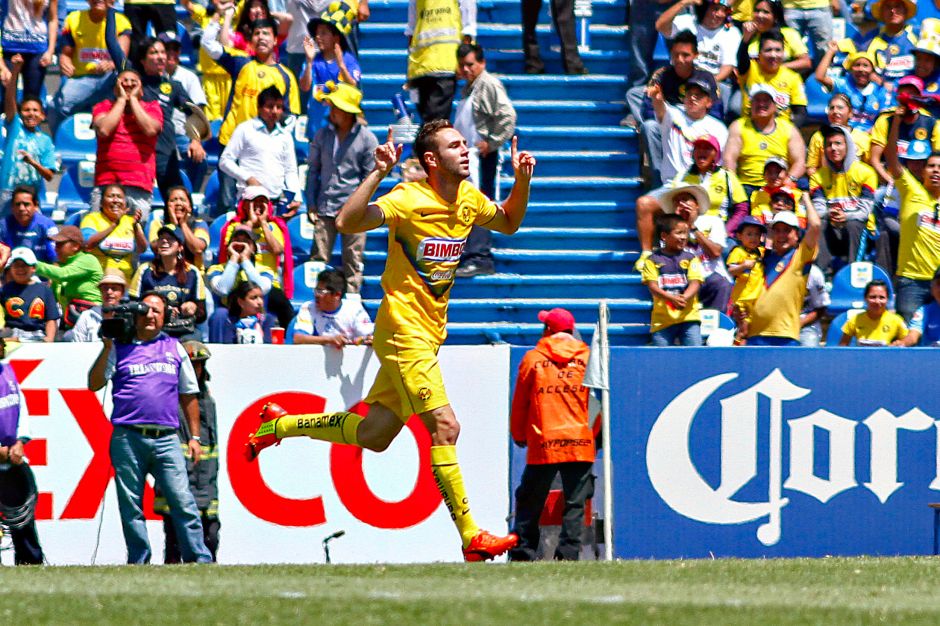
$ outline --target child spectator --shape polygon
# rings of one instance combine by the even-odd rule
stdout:
[[[129,282],[133,274],[135,257],[146,249],[147,243],[141,224],[143,216],[139,208],[132,216],[125,203],[125,193],[123,188],[116,184],[109,184],[103,187],[101,209],[87,214],[82,218],[80,226],[86,249],[97,258],[103,271],[111,266],[123,272]]]
[[[102,266],[92,254],[83,251],[84,245],[82,234],[78,227],[67,225],[59,228],[57,233],[49,237],[56,243],[57,265],[41,262],[36,263],[36,273],[41,277],[50,280],[56,292],[58,302],[62,311],[62,325],[66,330],[73,326],[82,312],[102,302],[98,284],[102,276]]]
[[[834,56],[839,52],[838,43],[829,41],[829,46],[818,66],[815,73],[817,80],[834,95],[843,94],[848,98],[853,114],[847,123],[851,128],[863,131],[870,131],[881,112],[891,104],[892,97],[890,93],[872,79],[876,76],[874,57],[866,51],[852,53],[844,60],[845,75],[837,78],[832,78],[827,74]]]
[[[337,83],[342,82],[357,88],[361,79],[361,71],[356,57],[350,52],[347,38],[337,27],[336,23],[329,19],[329,14],[325,13],[320,17],[310,20],[307,26],[309,34],[303,41],[306,62],[299,78],[299,85],[301,92],[310,94],[307,105],[308,117],[307,137],[312,139],[317,130],[327,123],[326,117],[329,110],[316,97],[328,82]]]
[[[647,258],[641,275],[652,296],[653,304],[650,325],[653,345],[659,347],[671,346],[678,340],[684,346],[702,346],[699,306],[697,294],[703,280],[701,264],[697,257],[685,249],[689,238],[689,224],[677,215],[665,215],[658,219],[657,236],[664,245]]]
[[[852,105],[849,96],[844,93],[835,93],[829,99],[826,111],[829,124],[835,126],[847,126],[851,128],[851,137],[855,145],[856,157],[861,161],[867,163],[871,146],[871,139],[869,131],[852,126],[852,121],[854,117]],[[807,151],[806,175],[810,178],[823,163],[823,137],[821,131],[816,131],[811,137]]]
[[[31,249],[38,260],[53,263],[57,260],[54,242],[49,238],[59,229],[52,220],[41,213],[35,188],[21,185],[12,190],[11,214],[0,220],[0,243],[9,248],[25,247]],[[10,252],[0,247],[0,261],[5,266],[7,258],[3,256]]]
[[[940,347],[940,267],[933,276],[930,287],[933,301],[923,305],[915,312],[912,318],[909,333],[904,341],[906,346],[916,345],[934,347]]]
[[[264,312],[264,296],[261,287],[248,280],[239,284],[229,298],[229,305],[226,315],[213,315],[210,325],[210,342],[232,344],[254,344],[271,343],[271,328],[277,325],[277,318]]]
[[[56,159],[52,139],[39,128],[45,120],[45,113],[41,99],[36,95],[26,93],[17,107],[15,86],[23,66],[23,57],[18,54],[10,58],[11,74],[10,84],[14,86],[4,92],[4,106],[6,138],[0,165],[0,214],[7,212],[13,189],[21,185],[28,185],[37,189],[40,194],[44,193],[45,182],[52,180],[56,170]]]
[[[294,322],[293,343],[298,344],[312,344],[331,345],[339,349],[350,344],[371,344],[374,325],[358,299],[352,300],[345,299],[346,289],[346,280],[343,272],[336,269],[323,270],[318,276],[314,302],[303,303]]]
[[[35,254],[29,248],[21,247],[13,250],[5,267],[8,278],[0,291],[0,301],[6,321],[6,328],[11,331],[11,336],[20,342],[53,342],[56,334],[57,324],[60,314],[53,292],[48,285],[34,279],[35,268],[37,261]]]
[[[736,234],[738,245],[734,246],[728,255],[726,262],[728,272],[735,280],[729,303],[729,313],[735,308],[742,310],[745,320],[748,316],[750,307],[761,291],[763,280],[761,260],[764,252],[763,239],[766,232],[766,227],[763,222],[751,216],[747,216],[742,220],[737,229]]]
[[[788,162],[780,157],[769,157],[766,161],[764,167],[764,177],[765,185],[752,193],[750,199],[751,215],[757,218],[764,224],[768,224],[776,213],[782,210],[793,211],[799,219],[801,228],[805,228],[806,216],[802,191],[795,187],[788,176]]]
[[[169,224],[158,229],[154,260],[150,263],[139,267],[131,283],[129,292],[131,297],[136,299],[149,292],[158,292],[166,298],[168,317],[164,325],[164,331],[171,336],[182,337],[195,334],[195,325],[206,321],[206,290],[202,276],[198,269],[186,262],[183,252],[185,239],[181,228]]]
[[[866,304],[866,310],[850,317],[842,327],[842,336],[839,342],[839,346],[850,346],[852,339],[856,340],[858,346],[905,346],[903,339],[907,336],[908,331],[903,319],[897,314],[886,309],[888,300],[888,286],[883,280],[873,280],[866,285],[864,293]]]

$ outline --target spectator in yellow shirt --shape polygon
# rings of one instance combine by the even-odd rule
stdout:
[[[858,346],[905,346],[904,338],[908,335],[908,330],[903,319],[895,313],[887,310],[888,294],[887,284],[881,280],[873,280],[867,284],[864,293],[866,304],[866,310],[854,316],[850,316],[842,328],[842,335],[839,346],[850,346],[852,339],[856,340]]]

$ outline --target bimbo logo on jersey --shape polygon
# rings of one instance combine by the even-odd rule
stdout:
[[[653,489],[671,510],[689,519],[709,524],[737,525],[760,521],[754,534],[765,547],[777,544],[783,535],[782,511],[790,502],[783,492],[800,492],[824,504],[845,491],[860,489],[869,490],[883,506],[905,483],[898,480],[899,431],[935,431],[921,435],[940,442],[940,422],[913,404],[897,414],[881,407],[865,414],[842,416],[821,406],[812,411],[787,409],[798,399],[812,400],[814,391],[793,383],[777,368],[753,385],[737,393],[721,396],[721,388],[739,377],[739,373],[722,373],[705,378],[680,391],[657,416],[646,441],[646,466]],[[697,441],[693,427],[700,420],[720,420],[720,439],[709,443],[717,450],[720,477],[715,488],[704,478],[700,459],[693,454],[693,447],[706,443]],[[757,500],[740,495],[743,490],[752,495],[754,482],[767,487]],[[721,416],[701,410],[706,402],[718,400]],[[929,484],[916,487],[940,490],[940,469]],[[856,475],[867,475],[868,480],[860,484]],[[784,476],[785,454],[788,461],[788,474]],[[936,453],[936,468],[940,468],[940,452]]]
[[[418,259],[425,261],[459,261],[465,243],[465,239],[430,238],[426,238],[419,244],[418,255]]]

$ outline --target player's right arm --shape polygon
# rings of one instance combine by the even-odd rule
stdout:
[[[346,234],[364,232],[381,226],[384,222],[384,215],[378,205],[369,203],[382,181],[391,171],[398,161],[402,151],[402,146],[393,144],[392,129],[389,129],[386,143],[379,146],[375,149],[375,164],[373,169],[346,201],[336,218],[335,225],[340,232]]]

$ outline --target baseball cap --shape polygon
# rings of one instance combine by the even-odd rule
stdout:
[[[770,196],[772,202],[781,196],[788,199],[795,207],[796,203],[796,196],[793,190],[785,188],[779,188],[772,192]]]
[[[765,83],[753,85],[748,93],[750,98],[754,98],[757,94],[764,93],[770,96],[772,100],[776,103],[779,95],[776,89],[770,85]]]
[[[257,185],[252,185],[244,188],[241,197],[244,200],[252,200],[259,197],[264,197],[270,199],[270,194],[263,186]]]
[[[69,241],[81,244],[83,244],[84,240],[80,230],[77,226],[71,225],[66,225],[58,228],[58,232],[48,237],[53,241],[58,242],[64,242]]]
[[[696,70],[686,82],[686,87],[692,86],[696,86],[703,90],[710,98],[714,99],[716,88],[716,82],[713,74],[702,70]]]
[[[929,158],[932,153],[932,145],[928,139],[913,139],[908,144],[906,153],[900,157],[903,161],[922,160]]]
[[[781,211],[775,214],[770,224],[771,227],[776,224],[781,223],[796,229],[799,229],[799,222],[797,216],[792,211]]]
[[[35,266],[37,263],[37,259],[34,252],[30,249],[25,247],[17,247],[12,250],[5,267],[8,268],[14,263],[12,262],[19,260],[30,266]]]
[[[181,42],[179,37],[177,33],[173,31],[160,32],[156,37],[159,41],[163,42],[165,46],[174,46],[177,48],[181,48]]]
[[[771,164],[775,164],[785,170],[789,167],[787,162],[783,157],[772,156],[767,158],[764,164],[764,170],[766,170],[767,166]]]
[[[108,268],[104,270],[103,277],[99,280],[98,285],[109,284],[117,284],[127,287],[127,280],[122,271],[116,268]]]
[[[749,226],[755,226],[761,229],[761,231],[766,232],[766,228],[765,224],[755,217],[750,215],[746,215],[742,220],[736,228],[735,233],[740,232],[744,227]]]
[[[185,243],[185,238],[180,228],[176,226],[167,224],[160,227],[157,233],[158,237],[164,233],[168,233],[174,238],[181,244]]]
[[[720,156],[721,152],[720,143],[716,137],[712,135],[703,135],[693,140],[693,148],[699,144],[706,145],[712,147]]]
[[[554,308],[550,310],[543,310],[539,312],[538,317],[539,321],[545,324],[549,331],[553,333],[574,330],[575,326],[575,321],[574,317],[568,310],[561,308]]]
[[[239,234],[245,235],[253,241],[257,241],[258,237],[251,227],[243,224],[239,224],[233,228],[231,232],[230,239]]]
[[[918,77],[913,75],[909,75],[902,78],[898,81],[897,86],[899,88],[903,86],[908,85],[915,87],[918,91],[918,93],[922,93],[924,89],[924,84],[923,80]]]

